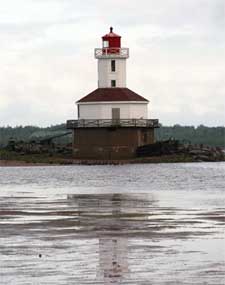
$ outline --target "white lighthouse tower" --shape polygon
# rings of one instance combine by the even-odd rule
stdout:
[[[113,32],[112,26],[109,33],[102,37],[102,48],[95,48],[95,56],[98,60],[98,88],[108,88],[115,87],[126,88],[126,60],[129,56],[129,48],[121,48],[121,37]]]
[[[138,146],[154,142],[154,128],[158,126],[158,120],[152,120],[148,119],[148,100],[126,87],[126,61],[129,56],[129,49],[121,47],[121,37],[114,32],[111,26],[110,32],[102,37],[102,48],[95,48],[95,57],[98,62],[98,88],[76,102],[78,111],[78,120],[71,120],[67,121],[67,128],[73,129],[73,148],[75,156],[81,158],[88,158],[117,159],[121,158],[134,157]]]

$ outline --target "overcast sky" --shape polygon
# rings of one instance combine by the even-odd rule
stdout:
[[[224,125],[225,119],[225,0],[90,0],[0,0],[0,126],[13,125],[34,125],[45,126],[64,122],[68,119],[76,119],[75,101],[97,88],[97,63],[94,57],[94,47],[101,47],[101,36],[108,32],[110,26],[114,26],[114,31],[122,36],[122,47],[130,47],[130,57],[127,61],[127,87],[150,100],[149,113],[149,118],[159,118],[164,125],[180,124],[185,125],[195,125],[204,124],[210,126]]]

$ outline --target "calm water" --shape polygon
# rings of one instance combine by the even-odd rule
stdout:
[[[76,166],[0,168],[0,284],[130,284],[225,284],[225,163],[194,163],[192,164],[171,164],[108,166]]]

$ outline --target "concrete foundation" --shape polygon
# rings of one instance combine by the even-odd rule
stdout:
[[[136,150],[138,146],[141,146],[146,144],[150,144],[154,142],[154,128],[129,127],[125,128],[115,127],[108,128],[77,128],[73,129],[73,154],[75,158],[84,159],[104,159],[108,160],[119,159],[123,159],[134,158],[136,155]]]

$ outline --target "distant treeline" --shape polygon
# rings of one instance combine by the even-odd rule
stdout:
[[[201,125],[197,127],[191,126],[185,126],[176,125],[172,126],[162,126],[158,129],[156,129],[156,139],[158,140],[177,139],[181,141],[189,142],[193,144],[202,144],[212,146],[216,146],[225,147],[225,127],[208,127]],[[38,140],[41,138],[49,137],[52,135],[54,136],[57,132],[61,133],[66,130],[65,124],[63,124],[42,128],[33,126],[29,126],[21,127],[23,126],[13,127],[0,127],[0,147],[6,146],[10,139],[27,141],[34,140]],[[71,143],[71,136],[68,136],[57,139],[60,143]]]
[[[206,145],[213,146],[225,147],[225,127],[207,127],[203,125],[197,126],[199,127],[189,126],[185,126],[175,125],[172,127],[162,126],[162,127],[156,130],[156,139],[159,140],[166,140],[172,138],[180,140],[180,141],[189,142],[193,144],[202,144]]]
[[[59,124],[61,125],[57,125],[44,128],[39,127],[35,126],[28,126],[22,127],[24,126],[10,127],[11,126],[4,127],[0,127],[0,147],[4,147],[8,144],[9,140],[22,141],[28,142],[31,141],[38,141],[41,139],[53,136],[61,133],[64,131],[64,132],[68,131],[66,128],[65,124]],[[69,143],[70,139],[68,135],[67,137],[63,138],[58,138],[57,141],[61,143]]]

